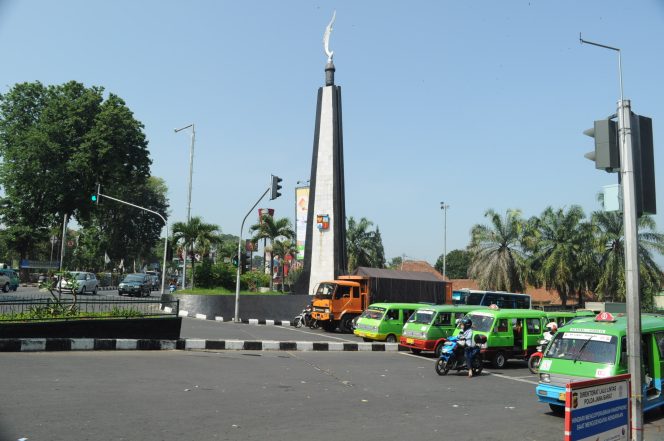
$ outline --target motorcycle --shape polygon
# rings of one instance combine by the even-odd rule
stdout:
[[[303,309],[301,313],[296,316],[293,321],[296,328],[299,328],[303,326],[306,326],[312,329],[317,329],[319,326],[318,320],[312,319],[312,308],[308,306],[304,309]]]
[[[438,375],[446,375],[451,370],[459,371],[468,369],[465,358],[465,342],[455,337],[450,337],[443,345],[440,356],[435,365],[435,370]],[[474,337],[475,346],[472,348],[471,367],[473,375],[479,375],[483,368],[483,358],[480,351],[481,351],[480,345],[486,343],[486,336],[477,334]]]
[[[549,341],[545,339],[538,340],[538,345],[535,352],[529,357],[528,362],[528,367],[531,373],[535,374],[539,374],[539,365],[542,359],[544,350]]]

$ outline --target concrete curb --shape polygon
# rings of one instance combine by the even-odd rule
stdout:
[[[240,319],[240,322],[244,324],[260,325],[275,326],[295,326],[292,322],[288,320],[255,319]],[[188,318],[203,320],[207,320],[221,322],[233,322],[232,318],[229,320],[225,320],[224,317],[217,316],[213,317],[208,317],[207,315],[201,314],[190,315],[189,311],[185,310],[178,310],[178,316]],[[172,313],[172,308],[168,307],[164,307],[164,311],[168,313]]]
[[[359,351],[376,352],[396,352],[400,349],[398,343],[379,343],[326,342],[268,341],[187,339],[169,340],[143,339],[71,339],[43,338],[41,339],[0,339],[0,352],[28,352],[71,351],[104,350],[231,350],[254,351],[332,351],[355,352]]]

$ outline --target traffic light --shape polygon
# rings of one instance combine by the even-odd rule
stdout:
[[[652,119],[647,117],[631,113],[631,137],[636,213],[639,217],[645,214],[656,214],[656,202],[655,179],[653,147]],[[595,141],[595,150],[583,155],[588,159],[595,161],[595,167],[609,172],[619,172],[621,168],[619,134],[617,123],[611,119],[594,121],[594,127],[583,132],[587,136],[593,137]]]
[[[655,178],[653,146],[652,119],[647,117],[631,113],[631,126],[633,161],[636,203],[637,217],[646,214],[652,215],[656,214],[656,201]]]
[[[596,169],[601,169],[610,172],[616,172],[620,170],[620,166],[619,145],[617,133],[618,132],[616,122],[610,119],[594,121],[593,128],[585,130],[584,134],[593,138],[595,142],[595,147],[594,151],[588,152],[583,156],[594,162]]]
[[[277,198],[281,195],[280,191],[282,187],[279,183],[283,180],[277,176],[273,175],[271,177],[271,198],[269,199],[273,200]]]
[[[246,272],[250,271],[250,268],[248,268],[248,263],[249,259],[247,253],[244,252],[240,254],[240,271],[242,275]]]
[[[95,203],[96,204],[98,204],[100,192],[100,184],[97,184],[97,190],[96,194],[92,194],[91,197],[91,201]]]
[[[251,260],[252,258],[252,254],[251,252],[247,252],[243,254],[244,258],[243,271],[246,272],[250,272],[252,269],[252,264]]]
[[[232,262],[233,266],[237,267],[239,262],[238,261],[238,256],[236,255],[235,254],[232,258]]]

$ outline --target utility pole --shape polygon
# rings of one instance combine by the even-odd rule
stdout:
[[[444,203],[445,202],[440,202],[442,211],[443,209],[444,215],[444,242],[443,263],[443,276],[446,280],[447,279],[446,274],[446,255],[447,253],[446,248],[447,250],[446,243],[446,229],[447,231],[446,224],[446,216],[447,210],[450,206]]]
[[[189,223],[191,216],[190,217],[191,211],[192,183],[193,171],[193,159],[194,155],[195,135],[195,127],[193,123],[178,129],[174,129],[175,133],[177,133],[188,128],[192,128],[191,137],[189,169],[188,189],[187,210],[187,223]],[[187,244],[185,244],[184,255],[183,273],[182,286],[183,291],[186,284],[186,272],[187,256],[188,252],[187,248]]]

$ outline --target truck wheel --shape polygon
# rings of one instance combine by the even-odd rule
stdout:
[[[493,360],[492,362],[494,367],[501,369],[505,367],[507,361],[505,355],[503,351],[498,351],[494,356]]]
[[[2,291],[6,293],[9,292],[9,283],[7,283],[2,287]]]
[[[344,316],[341,320],[339,326],[341,332],[343,333],[347,333],[351,332],[352,322],[352,317],[348,316]]]
[[[389,334],[386,338],[386,343],[396,343],[397,340],[395,335],[391,334]]]

